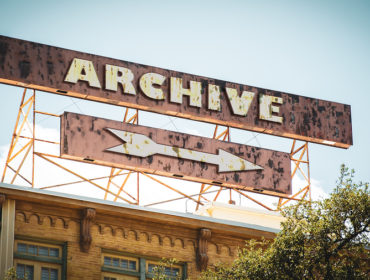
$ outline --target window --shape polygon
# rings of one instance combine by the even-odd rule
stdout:
[[[31,241],[31,238],[26,238],[22,239],[18,238],[15,242],[14,251],[14,264],[17,273],[18,279],[26,279],[31,280],[35,279],[48,280],[56,280],[65,279],[66,255],[66,245],[59,242],[53,242],[49,243],[36,241]]]
[[[136,259],[131,258],[123,257],[112,256],[104,255],[104,264],[102,265],[109,267],[120,269],[133,271],[137,271],[138,264],[138,260]]]
[[[113,280],[140,279],[139,266],[139,258],[124,255],[120,255],[107,253],[102,253],[102,270],[104,273],[102,274],[103,280]]]
[[[51,247],[47,247],[43,245],[33,243],[29,243],[24,241],[17,241],[16,243],[17,249],[16,247],[16,252],[22,254],[30,256],[40,256],[54,258],[59,259],[60,255],[60,248],[55,246]]]
[[[102,277],[103,280],[137,280],[141,278],[137,276],[124,275],[124,274],[115,273],[111,273],[103,272]]]
[[[59,265],[34,261],[15,259],[14,263],[16,268],[18,279],[37,280],[39,279],[44,280],[56,280],[61,279],[61,266]]]
[[[166,279],[171,280],[183,279],[182,274],[182,266],[173,264],[175,265],[168,266],[164,266],[164,274],[166,275]],[[153,274],[154,270],[155,267],[160,265],[160,262],[148,261],[147,261],[146,271],[149,275]]]
[[[34,277],[34,266],[32,265],[21,264],[17,264],[16,269],[16,274],[17,272],[18,279],[25,279],[25,278],[29,279],[33,279]]]
[[[153,271],[154,267],[160,265],[160,260],[148,257],[144,257],[135,255],[128,253],[119,252],[103,249],[102,250],[102,255],[101,259],[102,265],[102,280],[119,280],[148,279],[152,279],[153,275]],[[164,266],[164,272],[168,280],[186,279],[186,264],[175,264],[171,266]]]

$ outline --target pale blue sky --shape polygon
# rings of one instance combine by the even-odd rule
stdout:
[[[369,182],[370,134],[369,121],[370,91],[370,1],[207,1],[9,1],[0,0],[0,34],[8,36],[66,48],[225,80],[348,104],[352,105],[352,115],[354,146],[345,150],[310,143],[311,177],[319,181],[324,190],[329,191],[334,187],[340,164],[344,163],[357,170],[357,178]],[[0,84],[1,109],[0,114],[0,146],[9,143],[22,90]],[[57,110],[72,105],[67,109],[88,113],[93,112],[98,105],[73,105],[70,100],[64,101],[50,94],[40,99],[41,105]],[[285,144],[280,144],[280,139],[258,136],[259,140],[249,144],[286,150]],[[253,134],[234,133],[236,140],[243,143]],[[175,129],[183,125],[182,120],[174,120],[176,125],[167,129]],[[151,125],[152,119],[144,116],[141,120],[146,125]],[[158,119],[152,126],[160,126],[168,121]],[[102,117],[110,116],[106,110]],[[47,121],[40,124],[48,125]]]

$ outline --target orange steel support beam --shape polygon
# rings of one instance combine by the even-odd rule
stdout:
[[[17,150],[19,151],[15,153],[9,160],[10,163],[14,158],[16,158],[23,150],[24,152],[24,148],[25,150],[28,146],[33,144],[33,140],[31,139],[28,143],[21,148],[19,149],[21,150]]]
[[[240,191],[236,189],[235,190],[236,192],[249,199],[261,206],[267,209],[268,210],[272,211],[274,210],[269,207],[260,202],[253,198]]]
[[[34,141],[37,142],[41,142],[53,144],[58,144],[59,146],[60,142],[57,142],[46,140],[35,138],[34,137]],[[25,139],[33,140],[33,138],[21,135],[18,137]]]
[[[150,206],[166,203],[175,201],[180,200],[187,198],[188,197],[182,196],[179,197],[171,199],[158,202],[156,202],[144,205],[145,206]],[[209,194],[217,192],[219,190],[214,190],[212,191],[202,193],[204,194]],[[190,197],[194,197],[199,196],[199,193],[195,194],[192,194],[188,196]]]
[[[83,180],[77,180],[79,181],[74,181],[60,184],[47,186],[41,187],[39,188],[42,189],[46,189],[58,187],[70,185],[86,182]],[[89,180],[94,181],[98,180],[107,179],[110,177],[108,176],[101,176],[103,177],[89,178]],[[114,177],[127,175],[127,174],[131,172],[126,172],[128,173],[122,173],[114,176]]]
[[[167,184],[166,184],[155,178],[145,173],[141,172],[140,173],[149,178],[159,183],[173,191],[178,193],[192,200],[197,203],[198,203],[197,200],[196,200],[182,192],[172,187]],[[203,205],[203,203],[199,202],[199,204]]]
[[[11,181],[11,184],[13,184],[18,174],[24,163],[24,162],[28,155],[30,151],[32,146],[29,146],[19,166],[14,175],[14,176]]]
[[[34,187],[35,173],[35,124],[36,112],[35,114],[36,106],[36,92],[37,91],[33,90],[33,116],[32,123],[33,127],[32,128],[32,137],[33,135],[32,144],[32,188]]]
[[[282,198],[279,198],[277,210],[281,209],[282,206],[293,200],[298,196],[303,193],[303,194],[300,200],[304,200],[309,193],[309,201],[311,201],[311,189],[310,172],[309,159],[308,146],[308,142],[306,142],[300,146],[301,147],[296,148],[296,140],[293,140],[291,151],[291,160],[295,166],[291,176],[292,180],[297,174],[297,170],[299,170],[305,181],[306,181],[307,185],[294,194],[289,198],[284,201]],[[304,172],[302,165],[306,166],[307,173]],[[305,155],[306,159],[303,159]]]
[[[138,110],[128,119],[127,120],[128,116],[129,108],[126,108],[123,120],[123,122],[135,124],[138,124]],[[123,188],[124,185],[128,179],[131,172],[129,172],[127,176],[123,185],[123,186],[119,187],[118,195],[122,192],[122,191],[132,198],[136,201],[136,204],[138,204],[139,196],[139,184],[137,187],[137,197],[136,199],[131,195],[125,191],[123,191]],[[108,180],[106,189],[109,190],[111,184],[116,184],[112,181],[115,176],[113,176],[116,168],[111,168],[111,170],[110,175]],[[107,198],[108,192],[106,192],[104,196],[104,200],[108,199]],[[139,176],[137,172],[137,181],[139,181]],[[121,169],[118,169],[118,173],[122,171]],[[116,201],[117,197],[117,196],[115,196],[114,201]]]
[[[23,128],[25,123],[27,122],[27,118],[29,113],[32,106],[31,107],[32,103],[28,108],[24,118],[17,132],[17,127],[18,123],[16,124],[15,131],[15,135],[16,135],[14,140],[11,144],[10,151],[9,150],[9,155],[11,155],[12,154],[17,143],[19,139],[20,135],[21,132]],[[20,109],[20,113],[22,114],[23,113],[23,109]],[[27,102],[31,100],[33,98],[31,97]]]
[[[219,126],[217,125],[215,125],[213,136],[214,139],[219,139],[222,137],[224,138],[221,140],[225,141],[227,138],[227,141],[230,141],[230,128],[228,127],[226,127],[224,131],[217,135],[218,130]],[[208,200],[203,196],[202,195],[203,193],[213,186],[214,185],[209,185],[206,189],[205,186],[207,184],[201,184],[201,187],[197,201],[196,210],[200,209],[199,208],[200,202],[199,204],[201,196],[203,199]],[[221,187],[220,187],[214,199],[215,202],[223,188]]]
[[[20,177],[20,171],[31,149],[34,145],[34,137],[30,139],[27,143],[16,152],[15,153],[15,149],[17,145],[20,138],[22,138],[21,133],[25,124],[27,124],[27,126],[33,134],[33,130],[30,126],[28,122],[28,117],[30,113],[31,108],[35,106],[35,91],[25,102],[27,91],[25,87],[22,97],[17,116],[16,122],[12,136],[11,144],[9,150],[3,172],[2,178],[2,182],[4,181],[6,173],[7,168],[11,169],[15,173],[10,183],[13,183],[18,175]],[[26,149],[27,149],[17,169],[10,168],[10,163],[24,151]],[[28,106],[25,114],[23,110],[27,106]],[[22,176],[22,177],[26,182],[30,181]],[[23,116],[23,120],[20,122],[21,115]],[[32,181],[31,184],[32,187]]]
[[[106,190],[107,188],[107,192],[105,192],[104,200],[108,199],[107,198],[109,188],[112,178],[113,173],[114,175],[115,168],[111,168],[111,170],[107,185]]]
[[[116,194],[108,190],[96,183],[84,177],[69,169],[65,167],[60,164],[56,163],[57,162],[50,160],[52,159],[47,158],[47,156],[52,156],[46,154],[35,152],[35,156],[36,155],[45,160],[68,172],[85,181],[104,191],[106,191],[110,194],[114,196],[116,195]],[[120,199],[130,204],[134,204],[133,203],[119,196]]]
[[[28,183],[30,186],[31,184],[31,182],[26,178],[19,173],[18,172],[18,176]],[[14,169],[9,165],[8,168],[14,172],[15,174],[16,172],[16,170]]]

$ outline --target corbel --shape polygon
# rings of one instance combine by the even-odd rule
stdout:
[[[198,268],[201,272],[207,269],[208,263],[209,258],[207,254],[208,248],[208,241],[210,241],[211,237],[211,230],[209,229],[203,228],[199,230],[198,239],[198,243],[197,258],[197,262]]]
[[[84,208],[82,214],[81,224],[80,233],[80,250],[87,253],[89,251],[92,239],[90,229],[91,231],[91,225],[96,215],[96,210],[92,208]]]

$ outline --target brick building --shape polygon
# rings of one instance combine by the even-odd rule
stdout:
[[[19,275],[29,274],[28,279],[96,279],[110,280],[119,279],[150,279],[152,270],[162,258],[177,258],[178,264],[166,269],[169,279],[175,279],[174,275],[179,275],[184,279],[196,279],[202,269],[220,262],[229,263],[236,257],[238,248],[243,247],[246,239],[263,237],[267,239],[273,238],[278,229],[270,227],[190,214],[160,210],[90,198],[0,183],[0,201],[2,206],[1,227],[0,273],[4,274],[8,268],[14,266]]]

